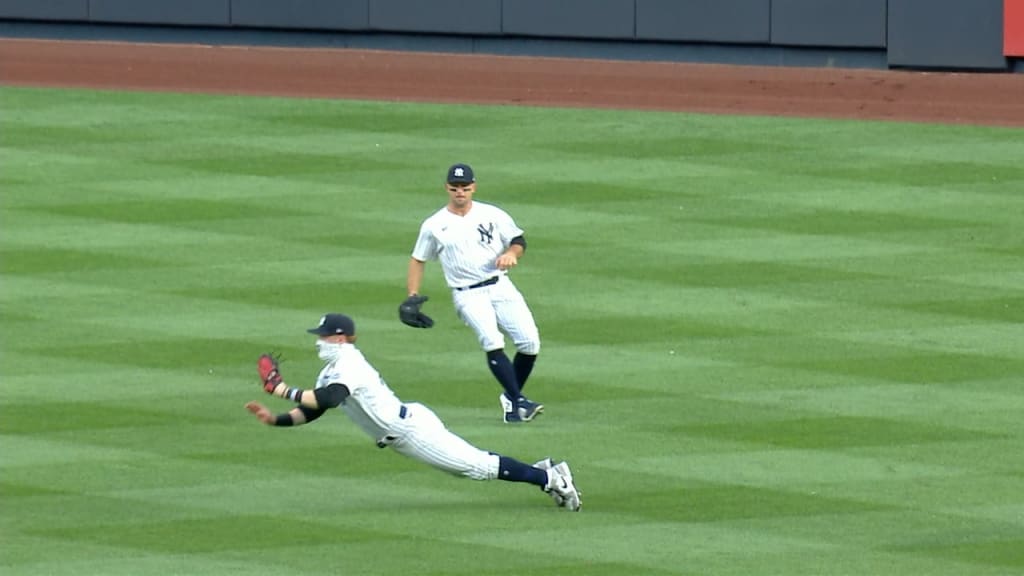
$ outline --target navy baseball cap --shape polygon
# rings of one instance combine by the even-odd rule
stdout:
[[[450,167],[447,174],[447,183],[452,184],[469,184],[475,182],[475,178],[472,168],[466,164],[458,163],[460,164],[455,164]]]
[[[350,335],[355,335],[355,326],[354,322],[350,317],[343,314],[335,313],[329,313],[322,317],[317,327],[307,330],[307,332],[321,336],[335,335],[339,334]]]

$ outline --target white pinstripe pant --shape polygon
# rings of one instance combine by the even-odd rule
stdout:
[[[484,351],[504,349],[505,345],[503,331],[509,335],[518,351],[535,355],[540,352],[540,343],[539,332],[531,312],[522,295],[509,278],[503,275],[496,284],[468,290],[453,290],[453,301],[457,315],[477,334],[479,343]]]
[[[406,403],[407,413],[405,418],[398,421],[392,433],[396,438],[390,445],[395,451],[447,472],[477,480],[489,480],[498,478],[499,468],[499,457],[486,451],[479,449],[449,430],[432,410],[420,403]]]

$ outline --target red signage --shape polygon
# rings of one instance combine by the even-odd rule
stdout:
[[[1024,0],[1004,0],[1004,55],[1024,57]]]

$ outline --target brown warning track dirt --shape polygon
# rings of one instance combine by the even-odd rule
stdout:
[[[0,83],[6,85],[92,88],[417,101],[644,109],[724,114],[746,114],[891,120],[1008,126],[1024,126],[1024,74],[959,73],[736,66],[679,63],[619,61],[326,49],[0,39]]]

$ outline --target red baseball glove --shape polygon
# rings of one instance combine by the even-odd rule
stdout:
[[[276,356],[265,353],[259,357],[257,365],[259,375],[265,391],[269,394],[273,394],[277,386],[283,382],[283,378],[280,373],[279,368],[279,360]]]

